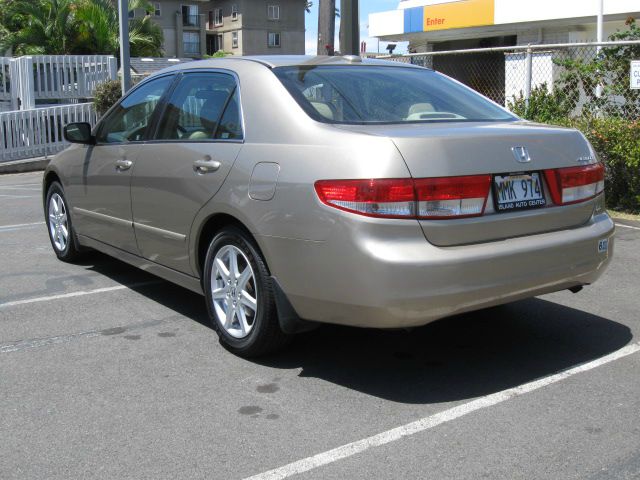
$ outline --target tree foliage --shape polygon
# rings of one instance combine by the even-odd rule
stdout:
[[[117,55],[119,51],[119,35],[118,12],[115,1],[107,0],[1,0],[2,10],[0,14],[0,51],[12,50],[15,55],[54,54],[106,54]],[[129,19],[129,41],[131,56],[162,56],[163,33],[159,25],[148,14],[141,18]],[[143,10],[150,13],[152,7],[147,0],[129,0],[129,10]]]

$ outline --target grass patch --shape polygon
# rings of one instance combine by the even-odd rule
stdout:
[[[617,218],[625,220],[637,221],[640,222],[640,215],[636,214],[632,214],[609,209],[607,211],[611,217]]]

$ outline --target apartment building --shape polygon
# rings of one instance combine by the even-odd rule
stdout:
[[[211,55],[220,50],[237,55],[291,54],[304,54],[305,16],[305,0],[161,0],[153,2],[153,19],[163,28],[165,55],[169,57],[186,57],[199,58],[205,55]]]

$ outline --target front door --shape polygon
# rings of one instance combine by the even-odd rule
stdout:
[[[130,187],[132,169],[139,154],[151,116],[159,100],[172,81],[174,76],[166,76],[148,82],[132,91],[99,125],[96,131],[96,145],[88,148],[82,165],[82,173],[76,177],[75,185],[71,185],[73,197],[73,214],[74,226],[78,233],[127,251],[137,253],[137,247],[132,222]]]
[[[134,226],[139,249],[142,255],[152,261],[191,275],[195,274],[191,268],[188,255],[189,235],[193,220],[204,204],[213,197],[220,188],[231,168],[242,146],[243,136],[240,117],[239,96],[235,78],[230,74],[213,72],[185,73],[169,99],[153,140],[146,144],[136,160],[132,178],[131,194]]]

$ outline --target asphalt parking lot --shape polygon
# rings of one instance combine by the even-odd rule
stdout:
[[[42,218],[39,173],[0,176],[0,352],[0,479],[132,478],[239,479],[299,478],[322,479],[420,478],[447,479],[640,479],[640,226],[631,222],[617,228],[614,260],[601,281],[577,294],[562,292],[441,321],[413,331],[374,331],[328,326],[299,337],[289,351],[253,362],[234,357],[218,344],[215,333],[207,327],[204,301],[197,295],[97,253],[76,266],[59,262],[52,252]]]

